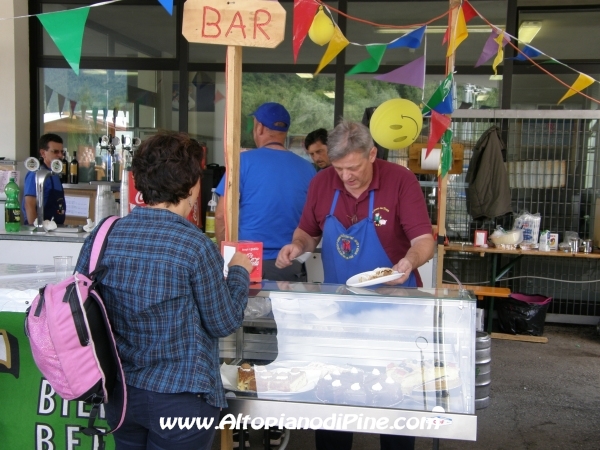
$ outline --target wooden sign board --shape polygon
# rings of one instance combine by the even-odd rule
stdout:
[[[286,11],[277,1],[255,0],[187,0],[184,5],[183,23],[182,34],[191,43],[203,43],[233,46],[241,46],[275,48],[284,40]]]
[[[421,150],[428,147],[426,143],[414,143],[409,148],[409,156],[408,167],[413,173],[426,174],[433,174],[437,175],[437,170],[426,170],[421,168]],[[452,143],[452,153],[453,159],[452,166],[449,171],[449,174],[459,174],[463,172],[464,144]],[[441,149],[441,144],[436,144],[433,148]]]

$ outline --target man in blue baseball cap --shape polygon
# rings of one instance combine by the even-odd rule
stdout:
[[[296,261],[290,266],[280,270],[274,264],[280,249],[289,242],[299,222],[306,198],[309,183],[316,173],[311,163],[287,149],[287,133],[291,123],[289,111],[282,105],[273,101],[261,105],[250,115],[254,117],[253,136],[257,148],[240,153],[239,183],[240,187],[239,222],[239,240],[263,242],[263,279],[278,281],[305,281],[302,264]],[[222,198],[225,190],[225,176],[215,191],[220,196],[215,215],[217,239],[219,243],[225,238],[224,202]]]

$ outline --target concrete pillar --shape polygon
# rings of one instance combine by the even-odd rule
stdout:
[[[0,114],[0,156],[13,160],[22,161],[29,156],[30,146],[30,97],[29,74],[29,18],[9,19],[0,21],[0,55],[2,55],[2,64],[0,64],[0,105],[2,105],[2,114]],[[2,0],[0,4],[0,17],[10,18],[28,15],[27,2],[20,0]]]

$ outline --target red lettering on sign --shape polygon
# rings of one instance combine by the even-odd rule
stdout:
[[[271,14],[266,10],[260,9],[255,12],[254,17],[254,31],[253,38],[256,39],[257,35],[257,29],[259,29],[261,33],[265,36],[267,40],[271,39],[269,35],[261,28],[267,25],[271,22]],[[267,17],[265,22],[259,22],[259,13],[264,13]]]
[[[234,15],[234,16],[228,29],[225,35],[226,38],[231,32],[232,28],[237,28],[241,29],[242,33],[244,39],[246,39],[246,35],[245,30],[246,26],[244,25],[243,20],[239,11]],[[236,19],[239,20],[239,25],[236,25]]]
[[[220,36],[221,32],[219,25],[220,19],[221,21],[221,16],[220,12],[216,9],[208,6],[204,6],[203,11],[202,37],[211,37],[215,38]],[[217,18],[215,22],[207,22],[207,9],[217,14]],[[207,26],[213,26],[217,28],[217,33],[212,35],[206,34],[205,30]]]

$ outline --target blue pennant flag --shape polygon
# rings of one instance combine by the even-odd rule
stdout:
[[[534,48],[530,46],[525,46],[522,50],[521,49],[522,53],[519,53],[518,56],[511,58],[507,58],[510,59],[521,61],[525,61],[527,60],[526,56],[530,58],[533,58],[538,56],[542,54],[541,52]]]
[[[451,90],[445,98],[436,106],[432,109],[441,114],[452,114],[454,110],[453,103],[453,90]]]
[[[406,47],[415,49],[420,47],[426,29],[426,25],[421,27],[395,40],[386,46],[389,49],[398,48],[402,47]]]
[[[159,0],[159,2],[170,15],[172,15],[173,11],[173,0]]]

